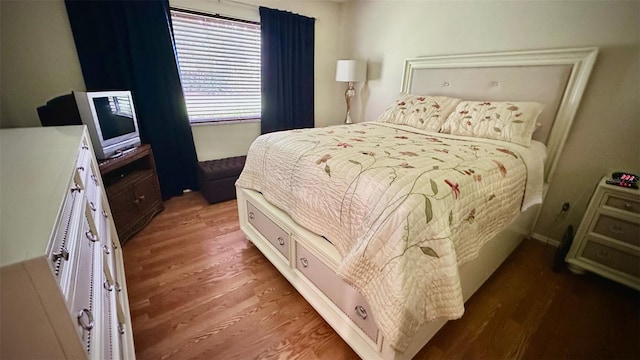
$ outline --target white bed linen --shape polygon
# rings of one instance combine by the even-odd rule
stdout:
[[[237,186],[260,191],[269,202],[286,212],[300,225],[329,239],[337,248],[343,259],[338,269],[339,274],[367,297],[374,311],[377,324],[391,347],[401,352],[405,349],[413,333],[424,323],[439,318],[453,319],[462,316],[464,307],[458,271],[459,265],[476,257],[482,245],[516,218],[521,209],[541,201],[543,146],[533,145],[533,151],[522,146],[498,141],[429,133],[400,125],[365,123],[320,129],[294,130],[260,136],[252,146]]]

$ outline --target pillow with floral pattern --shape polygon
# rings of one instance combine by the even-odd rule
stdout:
[[[378,121],[411,126],[419,129],[438,132],[441,126],[453,111],[461,99],[452,98],[444,96],[435,96],[401,93],[392,105],[388,107],[378,119]]]
[[[451,113],[441,128],[441,132],[450,134],[486,138],[507,141],[529,147],[532,135],[536,128],[536,121],[545,105],[534,102],[509,102],[487,101],[463,101],[458,104],[455,111]]]

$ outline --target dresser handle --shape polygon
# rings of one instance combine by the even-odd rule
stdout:
[[[97,208],[96,207],[94,203],[95,202],[90,201],[92,202],[89,202],[89,206],[92,211],[96,211]]]
[[[85,171],[85,170],[84,166],[80,166],[76,168],[78,169],[76,170],[81,171]]]
[[[355,308],[356,314],[363,319],[366,319],[367,317],[367,313],[363,306],[357,305]]]
[[[114,286],[109,284],[108,281],[104,281],[103,284],[104,289],[105,289],[110,292],[113,291],[114,287]]]
[[[69,259],[69,253],[68,249],[64,248],[61,248],[60,252],[54,252],[53,255],[52,261],[55,262],[59,259],[64,259],[62,260],[68,261]]]
[[[95,185],[98,185],[98,180],[95,174],[93,174],[92,173],[91,178]]]
[[[105,244],[104,246],[103,244],[103,249],[105,253],[105,254],[109,255],[110,254],[109,247]]]
[[[108,218],[108,215],[104,209],[102,212],[103,217]]]
[[[255,216],[254,212],[249,212],[249,219],[253,220],[255,217]]]
[[[88,150],[89,149],[88,145],[83,144],[81,148],[84,150]]]
[[[125,333],[125,328],[124,324],[120,323],[118,325],[118,332],[121,336],[122,335]]]
[[[93,233],[91,230],[88,230],[85,234],[86,238],[92,242],[97,242],[98,240],[98,235]]]
[[[609,227],[609,231],[614,234],[618,234],[616,235],[622,234],[624,233],[623,229],[618,224],[614,224]]]
[[[95,324],[94,319],[92,314],[88,309],[84,308],[78,313],[77,318],[78,324],[85,330],[89,331],[93,328]],[[83,315],[87,315],[86,316],[88,323],[84,323],[83,320]]]
[[[599,250],[598,252],[597,250],[596,256],[601,259],[606,260],[611,260],[611,255],[608,251],[604,250]]]
[[[282,237],[278,237],[277,240],[279,244],[279,245],[284,246],[285,242],[283,238]]]
[[[74,183],[74,186],[70,189],[71,193],[78,192],[79,192],[83,189],[76,183]]]
[[[300,262],[303,267],[306,268],[309,266],[308,259],[304,257],[302,257],[301,259],[300,257]]]
[[[121,292],[122,290],[122,289],[119,283],[117,281],[115,284],[115,288],[117,292]]]

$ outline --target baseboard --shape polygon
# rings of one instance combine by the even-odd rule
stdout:
[[[554,245],[552,246],[557,247],[560,245],[560,241],[554,239],[535,232],[531,234],[531,238],[546,243],[544,244]]]

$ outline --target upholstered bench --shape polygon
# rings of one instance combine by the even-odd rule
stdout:
[[[244,166],[246,156],[233,157],[215,160],[203,161],[198,163],[198,179],[200,190],[207,201],[211,204],[229,200],[236,198],[235,187],[235,183],[239,176]]]

